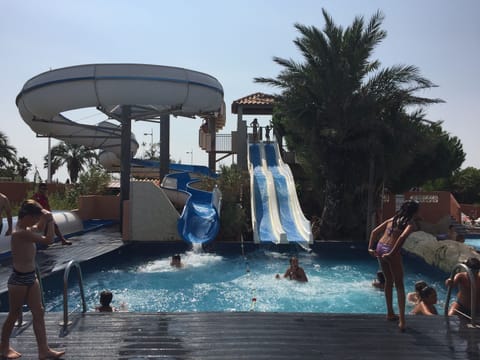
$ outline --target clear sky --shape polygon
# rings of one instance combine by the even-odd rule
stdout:
[[[478,145],[478,124],[480,113],[480,20],[480,0],[405,0],[401,1],[319,0],[246,0],[239,2],[220,0],[187,1],[105,0],[32,0],[0,1],[0,107],[1,113],[0,130],[8,136],[10,144],[17,148],[19,156],[27,157],[45,179],[47,171],[43,168],[43,158],[47,151],[47,139],[37,137],[21,118],[15,104],[15,98],[26,81],[42,72],[68,66],[93,63],[141,63],[174,66],[205,72],[217,78],[223,86],[227,111],[227,124],[221,133],[229,133],[236,128],[236,115],[230,113],[232,101],[256,92],[275,93],[277,89],[254,83],[254,77],[276,77],[281,69],[271,60],[274,56],[302,60],[292,41],[299,35],[294,28],[295,23],[323,28],[322,8],[326,9],[338,25],[349,26],[357,14],[368,19],[379,9],[385,14],[383,29],[387,31],[387,37],[374,53],[383,65],[405,64],[418,66],[423,75],[439,86],[420,95],[447,101],[428,108],[428,118],[433,121],[442,120],[444,129],[460,139],[467,155],[463,168],[469,166],[480,168],[480,153]],[[171,118],[171,158],[190,164],[192,150],[194,164],[207,165],[207,154],[198,147],[198,131],[201,119]],[[135,122],[132,128],[139,143],[151,141],[152,136],[143,134],[153,132],[153,142],[159,142],[158,124]],[[106,117],[92,109],[73,120],[91,124],[103,121]],[[64,169],[53,177],[63,181],[68,177]],[[140,147],[137,157],[144,152]]]

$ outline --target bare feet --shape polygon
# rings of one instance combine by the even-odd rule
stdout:
[[[49,349],[46,355],[40,355],[39,358],[41,360],[54,359],[58,359],[64,355],[65,353],[65,351],[58,351],[51,349]]]
[[[396,315],[394,314],[390,314],[388,315],[387,315],[386,319],[389,321],[398,321],[399,319],[400,318]]]
[[[17,359],[21,357],[21,353],[18,352],[13,349],[14,348],[9,347],[8,351],[5,353],[6,352],[2,352],[2,359]]]

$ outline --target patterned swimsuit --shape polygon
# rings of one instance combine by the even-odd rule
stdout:
[[[35,271],[29,272],[24,273],[16,271],[14,268],[8,280],[8,284],[11,285],[18,285],[31,287],[34,284],[36,279],[36,275]]]

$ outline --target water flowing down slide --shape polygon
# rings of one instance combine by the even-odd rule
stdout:
[[[249,164],[251,184],[252,222],[255,242],[265,242],[284,243],[288,242],[309,243],[313,242],[310,222],[305,217],[301,209],[296,192],[294,179],[290,169],[281,159],[277,143],[255,143],[249,145]]]

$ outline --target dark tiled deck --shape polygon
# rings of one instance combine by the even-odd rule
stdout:
[[[350,359],[420,359],[424,360],[455,359],[479,359],[480,329],[470,329],[456,318],[409,316],[407,330],[404,334],[398,331],[395,323],[385,321],[383,315],[364,315],[293,313],[135,313],[101,313],[73,314],[73,323],[65,334],[58,324],[62,319],[62,313],[47,313],[46,320],[49,342],[52,347],[67,350],[64,359],[253,359],[306,359],[327,360]],[[22,359],[35,359],[37,355],[35,339],[31,324],[10,340],[13,347],[24,354]],[[6,314],[0,314],[1,322]],[[31,315],[26,315],[25,320],[29,320]]]

